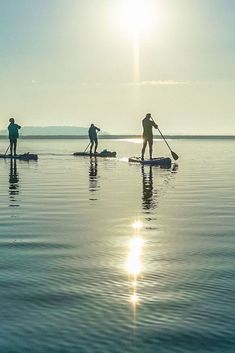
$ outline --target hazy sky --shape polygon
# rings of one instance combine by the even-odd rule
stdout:
[[[88,126],[91,121],[105,130],[114,133],[139,133],[141,129],[141,118],[150,111],[165,133],[235,134],[235,106],[234,102],[235,82],[235,0],[124,0],[0,0],[0,94],[1,98],[0,111],[0,129],[4,128],[10,116],[15,116],[22,125],[40,126],[51,125],[67,125]]]

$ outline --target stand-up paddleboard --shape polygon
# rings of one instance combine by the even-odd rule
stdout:
[[[142,165],[159,166],[162,168],[171,168],[171,159],[168,157],[163,157],[155,158],[147,160],[143,160],[139,157],[131,157],[127,160],[131,163],[138,163]]]
[[[0,158],[3,159],[14,159],[26,161],[35,160],[33,161],[38,160],[38,155],[29,153],[24,153],[26,154],[21,154],[13,156],[14,155],[10,155],[0,154]]]
[[[108,150],[103,150],[102,152],[98,153],[91,153],[91,154],[88,152],[76,152],[72,155],[76,156],[80,156],[97,157],[104,157],[115,158],[117,154],[116,152],[106,151]]]

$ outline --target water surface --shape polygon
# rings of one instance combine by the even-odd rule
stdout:
[[[0,353],[46,352],[113,353],[125,352],[148,353],[233,353],[235,345],[235,329],[234,308],[235,286],[234,236],[235,184],[234,141],[178,140],[169,141],[173,149],[180,157],[178,164],[169,170],[127,164],[127,156],[139,155],[140,145],[129,141],[100,141],[100,149],[116,150],[119,156],[117,160],[74,157],[70,154],[86,148],[86,141],[66,140],[21,140],[18,151],[39,153],[39,162],[0,160],[0,296],[1,300]],[[155,154],[168,155],[165,145],[159,141],[155,141]],[[0,149],[4,152],[6,141],[0,141]]]

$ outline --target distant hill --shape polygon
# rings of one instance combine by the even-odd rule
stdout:
[[[66,136],[75,135],[87,135],[88,131],[88,127],[67,126],[56,126],[36,127],[27,126],[21,128],[20,133],[21,136],[36,136],[41,135],[39,136],[44,136],[51,135],[49,136],[58,135],[68,135]],[[0,135],[5,135],[7,134],[7,130],[0,130]],[[108,133],[102,132],[102,136],[103,135]]]

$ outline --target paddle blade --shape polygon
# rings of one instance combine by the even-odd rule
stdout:
[[[179,157],[175,152],[171,151],[171,154],[174,160],[177,160]]]

